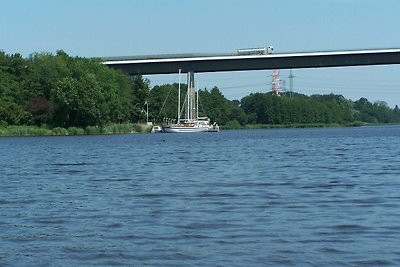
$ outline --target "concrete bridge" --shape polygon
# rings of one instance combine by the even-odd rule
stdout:
[[[122,70],[131,75],[139,74],[144,75],[177,73],[179,69],[192,75],[197,72],[215,72],[238,71],[281,69],[316,68],[337,67],[371,65],[379,65],[400,64],[400,48],[392,49],[378,49],[316,52],[276,53],[277,54],[255,55],[221,54],[185,54],[125,57],[114,57],[102,58],[103,63],[113,68]]]

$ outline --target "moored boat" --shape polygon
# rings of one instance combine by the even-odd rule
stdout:
[[[154,125],[151,130],[151,133],[161,133],[163,132],[163,128],[162,127],[158,125]]]
[[[178,117],[175,123],[172,123],[170,120],[162,125],[162,131],[165,133],[181,133],[204,132],[219,132],[219,125],[215,122],[211,125],[209,117],[198,117],[198,91],[197,94],[194,85],[194,73],[189,71],[188,76],[188,88],[185,103],[184,110],[185,118],[181,118],[180,101],[180,79],[178,85]],[[180,69],[179,71],[179,78],[180,76]]]

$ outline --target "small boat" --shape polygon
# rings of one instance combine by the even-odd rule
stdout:
[[[208,132],[219,132],[219,126],[215,121],[213,124],[209,126],[209,128]]]
[[[154,125],[151,130],[151,133],[161,133],[163,132],[163,128],[162,127],[158,125]]]
[[[188,87],[186,99],[185,101],[186,103],[183,114],[185,114],[185,118],[181,118],[180,101],[180,79],[178,85],[178,118],[174,124],[170,120],[162,125],[162,131],[165,133],[180,133],[203,132],[219,132],[219,125],[215,122],[211,125],[209,117],[198,117],[198,91],[195,90],[194,85],[194,73],[189,71],[188,76]],[[179,78],[181,72],[179,69]]]

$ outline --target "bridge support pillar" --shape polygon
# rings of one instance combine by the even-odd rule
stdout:
[[[196,93],[194,77],[194,71],[188,71],[187,74],[187,84],[188,88],[187,99],[188,107],[189,107],[187,111],[187,117],[189,120],[193,120],[197,118],[196,101]]]

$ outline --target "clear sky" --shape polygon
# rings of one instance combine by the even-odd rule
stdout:
[[[91,57],[183,53],[233,53],[239,48],[273,46],[276,52],[317,51],[380,48],[400,48],[400,0],[201,0],[19,0],[0,0],[0,49],[9,54],[19,53],[26,57],[35,52],[56,52],[60,48],[72,56]],[[365,96],[372,102],[379,100],[386,101],[392,108],[396,104],[400,105],[400,65],[341,68],[305,69],[293,69],[294,81],[294,91],[308,95],[333,93],[342,95],[354,101]],[[228,99],[239,99],[253,92],[268,92],[271,88],[271,71],[255,71],[249,72],[211,73],[195,75],[200,88],[218,86]],[[152,85],[177,82],[177,75],[158,75],[149,77]],[[281,80],[288,87],[289,70],[281,70]]]

